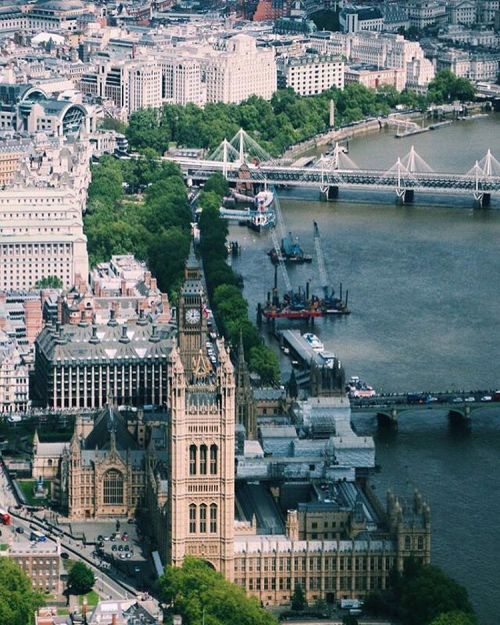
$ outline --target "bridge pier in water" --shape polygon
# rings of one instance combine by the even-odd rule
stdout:
[[[489,193],[475,193],[474,196],[475,203],[477,208],[487,208],[490,206],[491,202],[491,194]]]
[[[332,201],[337,199],[339,194],[339,187],[337,186],[328,186],[328,187],[320,189],[320,197],[322,201]]]
[[[385,428],[394,430],[398,430],[398,412],[396,408],[391,409],[386,411],[381,411],[377,413],[377,424],[379,428]]]
[[[414,202],[415,193],[413,189],[408,189],[400,188],[402,189],[397,188],[396,191],[397,199],[396,201],[400,204],[410,204]]]
[[[463,427],[471,427],[471,408],[469,405],[465,405],[462,407],[454,407],[450,409],[448,414],[449,420],[451,425],[457,425]]]

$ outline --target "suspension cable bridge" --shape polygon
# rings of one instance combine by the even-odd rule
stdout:
[[[359,168],[337,143],[329,155],[320,157],[310,166],[297,166],[274,159],[251,137],[241,128],[230,141],[225,139],[206,159],[177,156],[166,156],[162,158],[177,162],[187,179],[198,182],[206,181],[213,173],[220,172],[230,182],[243,184],[254,183],[281,186],[318,188],[325,199],[335,199],[340,189],[360,189],[393,190],[401,202],[413,202],[415,191],[437,194],[470,194],[480,206],[489,206],[492,195],[500,195],[500,163],[490,150],[465,173],[454,173],[436,172],[416,151],[413,146],[405,157],[398,157],[395,163],[386,171]]]

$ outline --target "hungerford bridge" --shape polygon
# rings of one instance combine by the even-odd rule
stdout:
[[[339,188],[360,189],[394,190],[399,201],[405,203],[413,201],[415,192],[447,194],[471,194],[478,205],[489,206],[492,195],[500,195],[500,164],[490,151],[467,172],[463,174],[434,172],[424,159],[418,155],[413,146],[406,156],[397,160],[387,171],[360,169],[337,143],[330,155],[322,156],[309,166],[295,166],[273,158],[241,128],[231,141],[224,140],[217,149],[204,160],[186,156],[166,156],[162,158],[178,163],[188,181],[206,181],[214,172],[221,172],[229,182],[262,184],[318,188],[325,199],[334,199],[338,194]]]

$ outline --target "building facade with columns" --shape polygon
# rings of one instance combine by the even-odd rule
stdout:
[[[173,325],[159,325],[141,312],[138,318],[119,325],[112,308],[108,324],[91,324],[84,322],[77,325],[48,324],[42,331],[35,342],[35,366],[34,387],[37,400],[43,407],[58,408],[76,408],[99,409],[105,406],[110,393],[118,404],[140,406],[149,404],[162,405],[167,401],[167,362],[173,342]]]

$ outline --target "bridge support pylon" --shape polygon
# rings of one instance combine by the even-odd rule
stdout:
[[[414,199],[414,189],[396,188],[397,203],[402,204],[409,204],[413,203]]]
[[[386,411],[381,411],[377,413],[377,423],[379,428],[384,428],[396,430],[398,429],[398,412],[396,408],[391,409]]]
[[[475,203],[478,208],[486,208],[490,206],[491,200],[491,194],[489,193],[474,193],[474,197]]]
[[[332,201],[338,198],[339,192],[339,186],[328,186],[320,189],[320,196],[322,201]]]
[[[471,408],[469,405],[465,405],[461,407],[454,407],[450,409],[448,415],[450,424],[455,425],[470,427],[471,425]]]

